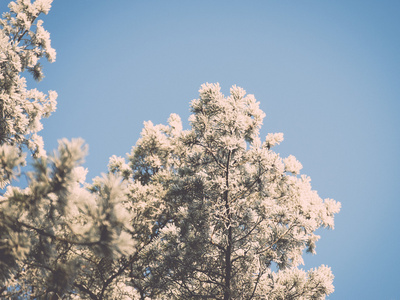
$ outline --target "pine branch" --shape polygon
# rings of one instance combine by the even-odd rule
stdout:
[[[35,231],[39,234],[48,237],[52,238],[52,239],[57,241],[76,245],[83,246],[93,246],[98,244],[101,243],[101,240],[95,241],[87,241],[89,242],[81,241],[75,241],[63,238],[57,236],[47,232],[44,230],[25,223],[23,222],[17,221],[17,224],[21,226]]]
[[[264,249],[260,251],[256,252],[256,254],[261,254],[269,250],[285,236],[289,233],[289,231],[298,225],[299,224],[294,223],[282,234],[272,243],[265,249]]]
[[[81,291],[89,295],[91,299],[96,300],[98,300],[98,297],[92,292],[87,288],[83,286],[84,285],[78,283],[74,283],[74,286],[78,288]]]

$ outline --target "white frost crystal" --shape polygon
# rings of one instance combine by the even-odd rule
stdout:
[[[292,155],[291,155],[284,159],[283,160],[285,167],[285,171],[290,172],[293,174],[299,174],[301,169],[303,168],[302,164]]]

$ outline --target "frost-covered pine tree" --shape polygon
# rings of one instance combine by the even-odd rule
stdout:
[[[315,244],[319,237],[314,233],[319,227],[334,227],[333,215],[340,210],[340,203],[330,199],[323,200],[311,189],[310,178],[300,174],[301,165],[293,155],[283,159],[271,148],[283,141],[282,133],[268,134],[264,142],[260,140],[259,131],[264,115],[254,97],[246,94],[243,89],[233,86],[228,97],[223,95],[218,84],[203,84],[200,90],[200,98],[191,102],[191,129],[184,132],[178,115],[171,115],[168,126],[146,123],[141,138],[129,157],[133,173],[134,199],[136,191],[147,191],[139,194],[153,202],[153,211],[165,210],[163,214],[159,214],[153,232],[157,232],[157,236],[148,248],[154,257],[147,269],[148,284],[159,290],[159,298],[186,299],[323,299],[333,291],[333,276],[329,268],[324,266],[306,272],[297,267],[302,264],[303,249],[315,254]]]
[[[27,90],[26,80],[21,74],[25,71],[29,71],[37,81],[44,77],[39,60],[44,56],[50,61],[55,60],[55,51],[51,47],[49,33],[43,29],[43,21],[39,19],[41,14],[47,14],[51,6],[52,0],[18,0],[9,4],[9,12],[4,13],[0,21],[0,215],[0,299],[57,299],[75,296],[79,298],[80,292],[85,289],[92,272],[89,267],[94,264],[99,270],[105,260],[115,260],[126,254],[133,252],[132,230],[129,224],[128,212],[122,204],[126,197],[126,186],[121,177],[110,174],[98,179],[90,188],[85,182],[86,171],[81,165],[88,149],[81,139],[67,140],[60,140],[58,150],[48,156],[43,148],[42,138],[36,133],[42,129],[41,120],[55,110],[57,93],[51,91],[46,95],[35,89]],[[24,188],[13,186],[12,181],[20,176],[20,168],[26,164],[26,159],[28,154],[33,154],[33,170],[25,174],[28,179],[28,186]],[[108,284],[103,284],[96,292],[104,298],[107,293],[114,293],[108,298],[120,298],[121,293],[126,293],[112,280],[108,280]]]

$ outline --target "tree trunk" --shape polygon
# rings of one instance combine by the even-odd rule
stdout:
[[[231,214],[229,200],[229,168],[231,152],[229,151],[227,160],[226,169],[226,190],[224,193],[225,207],[227,216],[226,227],[228,228],[227,245],[225,255],[225,283],[224,300],[231,300],[231,287],[232,265],[231,261],[232,245],[232,235],[231,218]]]
[[[232,237],[232,229],[233,228],[229,227],[228,232],[228,244],[226,249],[225,258],[225,265],[226,263],[225,270],[225,285],[224,300],[228,300],[231,299],[231,290],[230,292],[231,286],[230,288],[231,282],[231,274],[232,270],[231,259],[232,243],[231,245]]]

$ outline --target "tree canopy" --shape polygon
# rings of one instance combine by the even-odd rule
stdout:
[[[0,184],[3,192],[0,198],[0,297],[20,298],[70,299],[322,299],[333,292],[333,276],[329,267],[323,266],[307,271],[301,269],[303,251],[314,253],[318,235],[314,232],[321,227],[334,228],[334,215],[340,211],[340,203],[330,199],[322,199],[311,187],[310,178],[299,173],[303,165],[293,156],[283,158],[272,149],[283,141],[283,133],[270,133],[262,140],[259,133],[264,116],[255,98],[240,87],[233,86],[228,97],[222,94],[219,84],[202,84],[198,98],[191,102],[190,128],[184,131],[179,115],[171,114],[167,125],[155,125],[151,122],[145,122],[141,137],[126,158],[111,156],[107,173],[95,178],[91,184],[86,182],[87,171],[82,166],[87,149],[82,139],[60,140],[58,149],[52,154],[45,153],[39,132],[41,128],[40,119],[48,116],[55,110],[57,93],[51,91],[46,95],[36,90],[27,90],[23,72],[28,70],[37,81],[43,77],[40,60],[43,56],[54,62],[55,53],[50,44],[50,37],[39,17],[50,10],[52,0],[19,0],[9,4],[10,11],[0,19],[0,109],[2,114],[0,144]],[[29,182],[25,188],[13,186],[13,179],[18,178],[29,154],[33,154],[33,170],[26,173]]]

